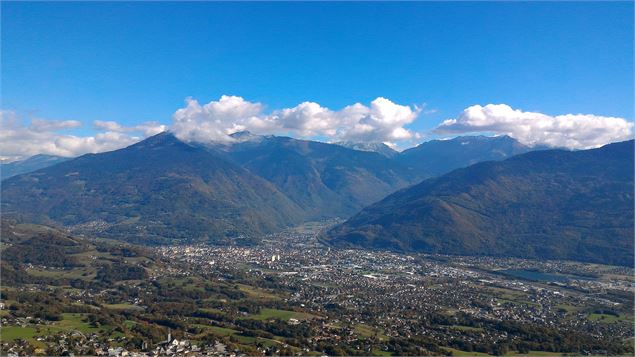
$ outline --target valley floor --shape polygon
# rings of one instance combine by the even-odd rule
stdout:
[[[97,273],[85,267],[55,268],[32,264],[25,271],[31,276],[47,280],[47,284],[26,282],[2,287],[2,354],[98,354],[125,355],[129,353],[191,355],[453,355],[464,356],[529,354],[546,356],[567,354],[628,355],[633,353],[633,297],[635,282],[631,268],[569,262],[430,255],[409,255],[378,251],[334,250],[320,244],[315,237],[322,225],[314,224],[263,238],[261,244],[246,247],[190,246],[170,246],[153,249],[153,265],[145,258],[129,257],[122,263],[135,265],[143,260],[148,279],[134,279],[125,276],[110,279],[108,285],[98,280]],[[87,251],[83,259],[115,259],[105,253]]]

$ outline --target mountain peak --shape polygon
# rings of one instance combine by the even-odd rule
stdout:
[[[181,141],[171,133],[163,132],[123,149],[103,153],[86,155],[30,174],[25,174],[2,182],[3,212],[30,215],[36,219],[50,220],[79,232],[94,233],[113,238],[133,239],[138,242],[157,243],[174,240],[198,240],[219,241],[240,236],[256,236],[277,231],[300,221],[303,211],[267,181],[232,163],[206,148]]]
[[[265,136],[254,134],[249,131],[245,130],[243,131],[238,131],[231,134],[229,136],[236,142],[243,143],[241,142],[253,141],[258,142],[262,140]]]
[[[244,131],[238,131],[231,134],[229,136],[236,139],[256,136],[247,130],[242,130]]]
[[[454,138],[445,140],[438,139],[424,142],[415,147],[402,152],[399,158],[406,165],[419,167],[430,176],[434,176],[448,172],[454,169],[468,166],[481,161],[502,160],[533,149],[522,144],[508,136],[479,136],[458,136]]]
[[[494,136],[482,135],[464,135],[458,136],[452,138],[431,140],[427,142],[424,142],[419,145],[425,144],[429,142],[463,142],[467,141],[482,142],[518,142],[517,140],[507,135],[498,135]]]
[[[341,141],[334,144],[358,151],[375,152],[387,157],[391,158],[397,155],[399,153],[387,145],[381,142],[359,142],[345,141]]]

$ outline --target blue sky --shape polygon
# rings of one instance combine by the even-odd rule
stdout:
[[[2,3],[2,109],[30,116],[58,120],[78,120],[86,125],[71,131],[78,135],[91,135],[94,120],[112,121],[129,126],[152,120],[169,125],[174,112],[184,106],[185,97],[195,98],[202,104],[229,94],[266,105],[264,112],[293,107],[304,101],[314,101],[335,111],[357,102],[367,105],[379,96],[401,105],[426,105],[425,110],[406,128],[426,134],[444,119],[455,118],[468,106],[504,103],[515,109],[553,115],[579,113],[633,119],[633,3],[495,3],[185,3]]]

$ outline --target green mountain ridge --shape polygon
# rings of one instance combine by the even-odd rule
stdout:
[[[366,208],[341,225],[334,228],[325,235],[324,241],[336,246],[374,248],[452,254],[508,256],[547,259],[566,259],[633,266],[633,140],[625,142],[607,145],[599,149],[572,152],[561,150],[535,151],[497,162],[484,162],[434,178],[395,193],[377,203]]]
[[[226,237],[252,236],[273,232],[302,221],[302,210],[268,182],[229,162],[210,154],[206,150],[183,143],[170,134],[163,133],[123,149],[99,154],[90,154],[24,175],[18,175],[2,182],[2,209],[4,214],[18,214],[37,222],[54,222],[70,228],[76,232],[96,233],[108,237],[122,237],[131,242],[159,243],[168,240],[194,241],[199,240],[217,241]]]

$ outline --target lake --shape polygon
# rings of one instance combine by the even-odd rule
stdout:
[[[570,279],[568,276],[539,272],[540,271],[508,269],[510,270],[503,270],[498,272],[500,273],[509,276],[522,279],[534,281],[549,282],[565,282]]]

